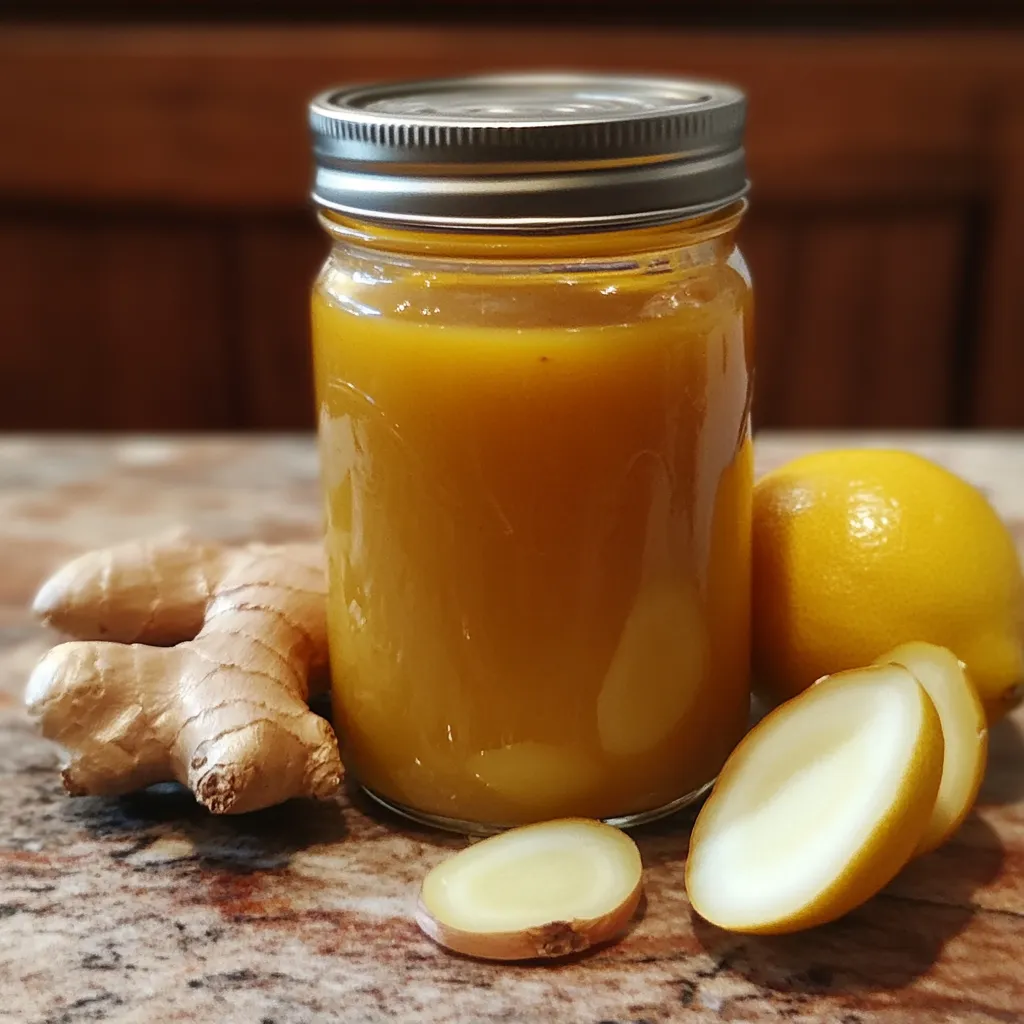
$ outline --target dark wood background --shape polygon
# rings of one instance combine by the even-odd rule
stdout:
[[[1014,18],[1017,5],[728,3],[712,18],[665,17],[657,5],[641,3],[628,25],[595,5],[489,5],[486,19],[466,22],[467,4],[436,3],[428,22],[409,5],[381,4],[378,23],[323,22],[327,4],[152,3],[144,23],[126,24],[125,4],[40,3],[8,4],[0,42],[0,429],[131,429],[288,428],[312,425],[305,295],[325,248],[306,201],[309,171],[304,105],[311,94],[337,82],[495,70],[562,67],[698,74],[735,80],[749,90],[753,209],[741,241],[754,270],[758,299],[759,425],[789,427],[1024,427],[1024,28]],[[289,11],[290,23],[267,21],[270,8]]]

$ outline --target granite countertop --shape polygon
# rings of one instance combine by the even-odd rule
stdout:
[[[0,1023],[71,1024],[88,1021],[301,1024],[395,1020],[481,1024],[488,1021],[647,1024],[672,1021],[904,1022],[1024,1021],[1024,708],[994,729],[988,777],[977,808],[952,843],[913,864],[885,892],[840,922],[801,935],[768,939],[725,934],[693,917],[682,888],[690,814],[636,833],[646,866],[647,913],[623,942],[571,962],[544,966],[494,966],[448,955],[420,935],[409,914],[423,872],[465,841],[406,826],[348,794],[325,804],[297,802],[246,817],[216,820],[179,792],[154,792],[117,800],[64,796],[52,747],[36,736],[20,705],[29,668],[53,639],[29,621],[25,605],[43,577],[70,554],[184,521],[211,537],[234,541],[315,536],[320,521],[313,444],[305,437],[260,439],[0,439],[0,977]],[[965,438],[911,435],[890,440],[934,456],[985,488],[1024,543],[1024,435]],[[757,443],[762,468],[804,450],[852,440],[825,436],[763,437]]]

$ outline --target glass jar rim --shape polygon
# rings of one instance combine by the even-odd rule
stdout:
[[[749,205],[744,197],[725,207],[654,224],[609,226],[602,230],[524,233],[513,231],[469,232],[441,228],[429,230],[353,217],[330,210],[318,210],[318,220],[326,232],[338,243],[412,256],[463,257],[469,259],[497,259],[547,257],[556,251],[561,257],[600,258],[615,255],[636,255],[676,249],[695,244],[715,241],[735,232]]]

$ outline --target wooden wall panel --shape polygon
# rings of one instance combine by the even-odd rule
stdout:
[[[225,296],[224,247],[211,230],[154,223],[110,223],[70,217],[61,220],[24,218],[0,225],[0,305],[3,333],[0,349],[0,428],[108,429],[160,429],[225,428],[238,422],[237,392],[224,331]]]
[[[870,417],[851,415],[853,425],[920,428],[936,424],[955,426],[955,387],[961,386],[958,347],[962,306],[969,301],[967,267],[967,210],[955,209],[885,216],[876,240],[876,251],[867,259],[871,272],[868,288],[859,301],[870,309],[869,324],[856,343],[861,356],[863,392],[869,396]]]
[[[282,221],[278,219],[264,225],[245,225],[234,234],[238,270],[235,278],[244,363],[245,420],[263,428],[284,429],[313,427],[314,409],[309,331],[309,300],[311,284],[328,251],[329,241],[310,215]]]
[[[759,199],[794,201],[942,197],[980,191],[985,179],[984,161],[978,151],[979,117],[996,97],[1024,88],[1024,44],[1018,34],[973,32],[773,34],[597,27],[437,27],[375,28],[350,26],[313,28],[7,29],[0,35],[0,95],[17,96],[19,102],[0,104],[0,139],[33,139],[32,147],[5,147],[0,163],[0,191],[27,197],[151,202],[224,208],[293,207],[304,197],[309,177],[305,106],[309,96],[333,84],[367,80],[552,67],[708,75],[734,80],[747,88],[752,99],[748,146]]]
[[[875,214],[821,213],[803,217],[765,214],[754,219],[742,242],[755,280],[758,361],[758,425],[788,427],[922,427],[951,424],[957,318],[962,295],[964,216],[956,209],[913,213],[888,212]]]
[[[1024,287],[1024,113],[1024,30],[819,33],[596,27],[435,26],[412,26],[2,27],[0,35],[0,240],[0,427],[296,427],[311,422],[306,289],[325,245],[308,208],[309,161],[304,108],[308,96],[331,82],[551,66],[695,73],[735,79],[749,90],[753,214],[742,235],[758,289],[758,423],[763,426],[1024,426]]]
[[[787,314],[789,324],[787,344],[781,370],[787,383],[786,400],[776,425],[793,426],[804,423],[818,427],[840,426],[851,412],[856,414],[867,396],[855,397],[861,377],[857,370],[859,344],[871,313],[866,302],[860,301],[870,284],[870,262],[874,239],[871,225],[843,218],[818,221],[812,230],[801,224],[797,232],[796,280],[791,288]]]
[[[1018,93],[1011,101],[1014,105],[1004,113],[993,140],[994,199],[990,209],[986,249],[982,255],[986,269],[981,284],[982,306],[977,347],[977,364],[971,400],[971,420],[979,425],[993,427],[1024,427],[1024,250],[1024,106]]]

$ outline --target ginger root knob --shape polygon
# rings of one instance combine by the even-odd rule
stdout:
[[[79,638],[53,648],[37,665],[28,683],[25,702],[46,736],[65,749],[64,787],[73,795],[120,795],[158,782],[179,781],[215,814],[243,813],[299,796],[327,797],[337,790],[343,773],[336,739],[329,723],[309,710],[310,678],[323,673],[327,663],[324,560],[321,545],[301,544],[231,548],[199,543],[176,531],[148,541],[138,541],[83,555],[57,572],[40,590],[33,608],[43,620]]]

